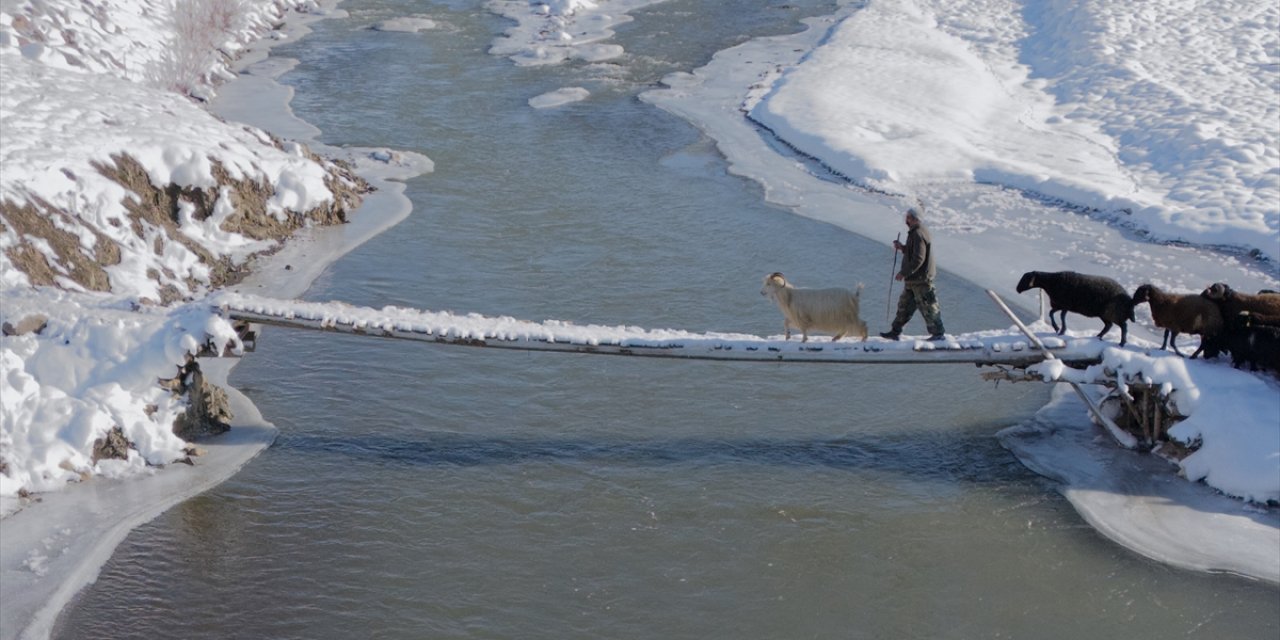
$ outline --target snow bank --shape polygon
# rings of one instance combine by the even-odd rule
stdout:
[[[1133,190],[1100,134],[1062,119],[1051,125],[1054,103],[1028,82],[1016,66],[994,67],[963,40],[940,29],[935,17],[912,3],[874,2],[833,30],[826,42],[775,82],[773,92],[751,111],[751,117],[800,149],[824,159],[833,169],[858,181],[900,192],[918,182],[989,180],[1042,191],[1067,199],[1105,207],[1106,196],[1088,192],[1092,181],[1104,181],[1102,193],[1130,194]],[[1055,148],[1058,154],[1030,163],[1020,157],[1021,150]],[[1044,179],[1051,175],[1061,177],[1055,184]]]
[[[20,493],[52,491],[83,477],[141,474],[185,456],[185,443],[172,433],[173,421],[187,405],[157,383],[205,343],[238,344],[229,324],[198,303],[170,308],[135,304],[139,298],[161,299],[164,287],[188,297],[210,282],[210,259],[241,266],[255,253],[274,248],[277,241],[256,239],[223,224],[245,204],[233,192],[230,180],[262,190],[266,216],[284,220],[333,202],[331,164],[314,159],[297,143],[280,143],[260,129],[226,122],[208,113],[192,97],[211,98],[213,82],[231,75],[224,53],[238,53],[250,41],[267,35],[289,7],[312,8],[313,2],[294,0],[172,2],[168,0],[18,2],[0,2],[0,65],[4,70],[0,104],[0,164],[0,272],[1,318],[14,324],[35,313],[49,318],[44,331],[0,338],[0,495],[7,513]],[[175,201],[174,235],[133,210],[154,192],[185,189]],[[56,288],[35,289],[11,253],[23,249],[39,254],[53,272]],[[66,253],[77,250],[105,269],[108,293],[88,293]],[[94,459],[94,442],[118,428],[131,446],[127,460]],[[136,171],[135,181],[151,190],[139,194],[104,173]],[[198,216],[196,198],[207,197],[208,217]],[[50,237],[68,238],[70,246],[55,246]]]
[[[272,30],[287,9],[315,7],[315,0],[195,0],[177,3],[172,0],[85,0],[81,2],[38,0],[7,0],[0,9],[0,48],[18,51],[22,57],[43,67],[114,77],[136,83],[206,96],[218,80],[230,79],[229,61],[248,44]]]
[[[101,239],[120,247],[120,259],[106,267],[110,289],[118,294],[161,299],[161,287],[173,286],[182,294],[192,294],[192,283],[210,283],[207,266],[186,242],[171,240],[154,225],[129,213],[142,196],[103,174],[103,168],[119,168],[118,159],[126,155],[139,163],[153,188],[215,189],[222,181],[214,173],[222,170],[229,179],[270,186],[267,213],[281,220],[332,202],[327,166],[308,157],[301,145],[278,143],[260,129],[220,121],[174,88],[162,72],[175,56],[196,55],[198,44],[235,52],[250,38],[261,36],[280,15],[286,2],[235,3],[238,13],[224,0],[175,4],[158,0],[130,0],[109,3],[28,3],[0,10],[0,64],[4,69],[4,91],[0,93],[0,126],[6,141],[0,152],[0,208],[11,222],[21,208],[65,212],[69,216],[47,215],[56,227],[78,236],[83,252],[92,253]],[[220,229],[219,224],[240,202],[224,189],[213,204],[214,218],[198,222],[187,211],[180,228],[187,239],[236,264],[274,244]],[[0,234],[0,248],[25,245],[39,252],[60,277],[58,286],[79,289],[59,248],[20,235],[12,221]],[[184,11],[197,11],[194,7],[231,11],[218,23],[201,22],[203,38],[192,42],[177,32]],[[211,96],[210,80],[226,75],[225,61],[210,50],[200,59],[208,71],[188,85],[189,93]],[[6,254],[0,254],[5,287],[25,286],[29,281]]]
[[[1137,7],[1104,1],[1023,3],[1007,0],[981,0],[959,3],[942,0],[873,0],[832,27],[825,40],[798,63],[773,78],[750,105],[750,116],[788,143],[855,181],[894,193],[912,194],[927,184],[976,181],[1006,185],[1107,212],[1113,219],[1160,239],[1254,249],[1273,260],[1280,259],[1280,106],[1275,99],[1280,77],[1273,56],[1280,44],[1280,4],[1226,1],[1192,4],[1168,0]]]
[[[49,291],[9,291],[0,317],[13,325],[28,315],[41,314],[49,321],[41,332],[5,337],[0,341],[0,459],[6,463],[0,478],[0,498],[16,498],[20,492],[54,491],[87,475],[117,476],[140,473],[183,457],[186,443],[173,434],[172,425],[188,404],[159,385],[157,376],[173,377],[189,355],[208,342],[242,348],[229,322],[213,314],[211,306],[196,303],[174,309],[135,308],[126,300],[115,296]],[[93,459],[94,444],[114,428],[120,428],[131,445],[127,460]],[[16,501],[5,500],[2,512],[16,507]]]
[[[1132,212],[1136,223],[1158,237],[1204,244],[1255,247],[1274,260],[1280,258],[1280,103],[1277,99],[1280,76],[1275,54],[1280,47],[1280,4],[1236,0],[1190,3],[1166,0],[1137,7],[1099,0],[1057,1],[1027,4],[1022,16],[1031,34],[1021,47],[1021,55],[1067,112],[1066,118],[1093,123],[1115,142],[1119,159],[1141,188],[1160,194],[1156,205]]]
[[[93,582],[116,548],[133,528],[149,521],[173,505],[204,492],[227,479],[275,439],[276,430],[264,421],[246,397],[225,385],[232,359],[205,360],[203,370],[208,380],[227,389],[234,420],[232,430],[214,440],[201,444],[202,454],[195,465],[172,465],[161,473],[140,475],[106,482],[90,480],[78,485],[74,491],[43,493],[40,501],[0,521],[0,593],[4,594],[3,613],[0,617],[0,638],[49,638],[59,614],[82,587]]]
[[[1091,526],[1129,549],[1160,562],[1197,571],[1224,572],[1247,576],[1273,584],[1280,584],[1280,547],[1277,537],[1280,526],[1280,512],[1231,498],[1173,476],[1168,462],[1158,456],[1138,456],[1118,448],[1090,422],[1084,406],[1065,385],[1057,385],[1051,402],[1037,413],[1033,420],[1001,431],[997,438],[1032,470],[1062,483],[1061,492]]]
[[[1047,379],[1090,384],[1105,378],[1104,372],[1112,372],[1121,381],[1159,386],[1177,413],[1187,417],[1168,431],[1170,438],[1197,449],[1178,463],[1188,480],[1202,481],[1229,495],[1258,503],[1280,502],[1280,384],[1234,368],[1225,362],[1191,361],[1168,352],[1145,353],[1109,347],[1103,353],[1103,362],[1082,371],[1063,367],[1057,362],[1050,362],[1028,368]]]

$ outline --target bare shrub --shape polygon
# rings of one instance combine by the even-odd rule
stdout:
[[[206,0],[209,23],[225,35],[231,35],[240,27],[244,16],[242,8],[243,0]]]
[[[227,56],[220,48],[242,27],[246,19],[242,0],[179,0],[175,6],[174,21],[174,37],[168,52],[155,66],[151,75],[153,84],[184,94],[200,98],[203,93],[202,88],[210,86],[212,73]]]

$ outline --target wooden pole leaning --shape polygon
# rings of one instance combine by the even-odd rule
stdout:
[[[1093,416],[1108,432],[1118,445],[1127,449],[1135,449],[1138,444],[1137,439],[1131,434],[1121,428],[1112,420],[1105,415],[1091,397],[1083,391],[1079,384],[1073,381],[1067,381],[1086,405]],[[1056,360],[1056,358],[1036,335],[1015,315],[998,295],[992,289],[986,289],[987,293],[997,305],[1044,355],[1046,360]]]

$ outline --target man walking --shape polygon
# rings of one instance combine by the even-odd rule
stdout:
[[[930,335],[929,340],[944,340],[945,334],[934,283],[936,268],[932,247],[931,234],[921,221],[921,214],[917,208],[908,208],[904,220],[909,230],[905,245],[895,239],[894,249],[903,253],[902,267],[894,279],[904,282],[904,289],[898,301],[897,313],[890,330],[879,334],[885,338],[897,341],[904,326],[919,308]]]

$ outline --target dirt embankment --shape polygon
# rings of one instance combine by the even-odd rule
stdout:
[[[159,284],[161,300],[143,301],[166,304],[182,298],[185,290],[216,289],[238,282],[248,273],[249,263],[238,265],[227,256],[214,253],[180,231],[180,203],[184,202],[193,207],[192,217],[199,222],[211,217],[222,187],[229,187],[234,211],[220,226],[224,231],[241,234],[251,239],[277,241],[275,247],[303,226],[341,224],[371,187],[342,161],[330,161],[308,155],[327,169],[326,185],[334,196],[331,201],[304,213],[292,212],[280,219],[268,211],[267,203],[273,194],[272,186],[264,181],[232,178],[220,164],[213,162],[213,175],[219,186],[203,189],[172,184],[159,188],[153,185],[143,167],[132,158],[124,154],[113,156],[114,165],[98,164],[95,168],[139,197],[125,202],[133,237],[145,239],[149,229],[160,229],[162,236],[151,240],[151,250],[161,256],[167,243],[178,243],[193,253],[210,269],[208,284],[167,271],[150,270],[146,276]],[[4,249],[10,260],[34,285],[66,287],[64,279],[91,291],[109,291],[112,287],[106,268],[120,263],[123,253],[121,245],[71,212],[57,208],[35,197],[22,206],[8,200],[0,201],[0,231],[16,231],[17,244]],[[80,241],[86,232],[95,239],[91,247]],[[57,258],[50,262],[48,252]]]

